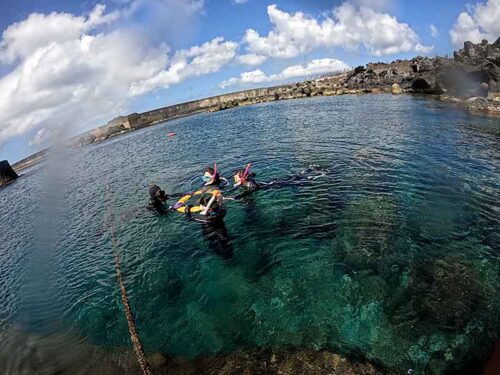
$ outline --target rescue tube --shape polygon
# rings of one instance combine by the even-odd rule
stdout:
[[[203,211],[203,208],[199,205],[191,206],[186,203],[193,197],[197,195],[201,195],[205,193],[212,194],[212,197],[219,198],[217,197],[222,196],[220,190],[215,189],[215,190],[208,191],[202,190],[198,190],[191,194],[187,194],[177,201],[177,203],[172,206],[173,209],[182,214],[186,214],[199,213]]]

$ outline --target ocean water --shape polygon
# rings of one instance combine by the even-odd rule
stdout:
[[[317,98],[270,103],[180,119],[117,137],[100,144],[54,154],[50,160],[25,172],[24,177],[0,191],[0,368],[2,373],[31,372],[52,373],[77,368],[84,373],[92,352],[130,349],[130,340],[115,276],[110,221],[114,223],[126,286],[145,350],[190,358],[262,347],[318,350],[324,348],[358,358],[362,357],[394,371],[438,374],[456,369],[487,352],[500,332],[500,120],[470,115],[455,107],[429,99],[408,96],[368,95]],[[288,186],[259,191],[242,201],[228,201],[224,228],[209,228],[172,212],[161,216],[145,209],[148,201],[148,183],[153,180],[168,192],[185,192],[200,186],[202,170],[216,161],[221,174],[231,177],[231,172],[251,161],[260,182],[289,177],[314,164],[329,170],[325,176]]]

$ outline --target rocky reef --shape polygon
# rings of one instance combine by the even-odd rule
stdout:
[[[19,177],[15,171],[13,170],[11,166],[7,160],[2,160],[4,161],[0,161],[0,186],[3,186],[8,184],[14,181],[15,180]]]

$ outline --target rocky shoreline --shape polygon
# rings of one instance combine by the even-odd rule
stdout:
[[[132,131],[167,121],[199,113],[220,111],[232,108],[274,101],[321,96],[355,95],[384,93],[397,95],[402,94],[420,94],[432,96],[443,101],[456,104],[474,113],[500,117],[500,37],[492,44],[485,40],[477,44],[465,41],[463,49],[454,52],[453,58],[443,57],[428,58],[419,56],[409,60],[397,60],[390,63],[370,63],[365,66],[359,66],[348,72],[292,84],[241,91],[169,106],[142,113],[134,113],[116,118],[104,125],[70,140],[69,147],[78,147],[99,142]],[[19,171],[43,160],[47,154],[45,150],[14,164],[14,170]]]

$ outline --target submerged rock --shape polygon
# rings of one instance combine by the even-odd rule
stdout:
[[[147,359],[153,374],[171,374],[188,375],[211,374],[227,375],[254,374],[307,375],[326,374],[349,375],[363,374],[370,375],[388,374],[392,372],[383,371],[367,361],[359,359],[350,359],[342,355],[324,350],[278,350],[267,348],[257,348],[227,353],[205,355],[192,359],[178,356],[173,357],[160,352],[148,353]],[[139,374],[140,370],[134,351],[124,347],[105,348],[94,345],[87,340],[68,334],[57,334],[45,335],[30,333],[10,326],[4,333],[10,332],[0,349],[0,373],[77,374]]]
[[[441,259],[426,259],[414,267],[411,275],[410,288],[415,298],[415,304],[416,310],[422,321],[428,321],[438,326],[440,330],[457,330],[462,329],[476,316],[486,309],[493,291],[483,285],[481,278],[471,262],[463,257],[451,255]]]
[[[354,361],[335,353],[324,351],[303,350],[297,351],[279,351],[260,349],[255,350],[208,357],[202,357],[189,361],[178,358],[170,361],[158,369],[158,373],[193,374],[211,374],[228,375],[251,374],[310,375],[332,374],[343,375],[351,375],[364,374],[368,375],[391,374],[391,372],[382,371],[368,362]]]

